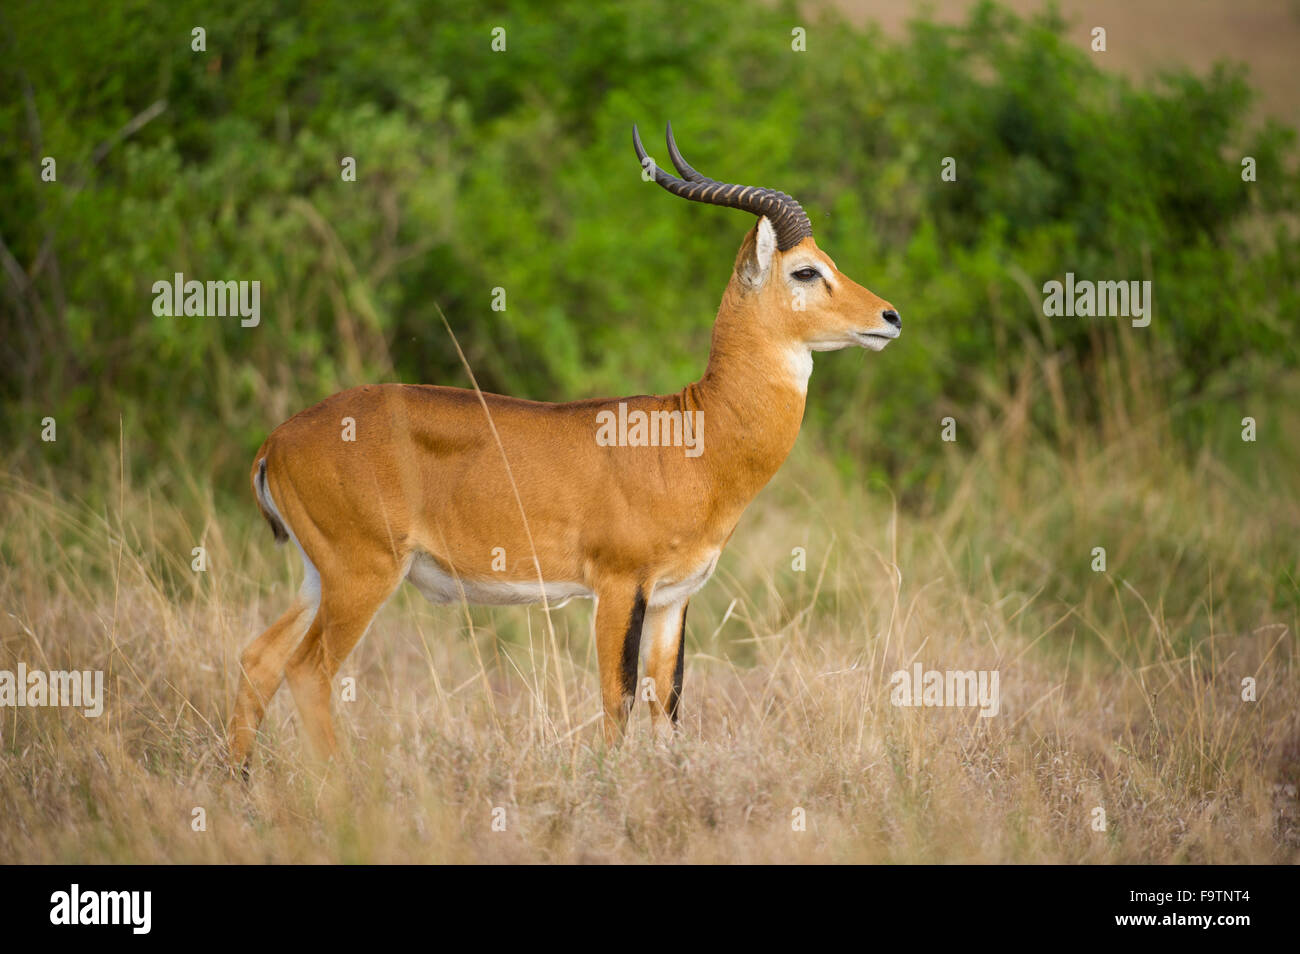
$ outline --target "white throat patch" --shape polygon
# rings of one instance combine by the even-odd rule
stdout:
[[[808,381],[813,369],[813,361],[811,349],[803,345],[792,345],[787,353],[786,359],[791,382],[800,392],[806,394]]]

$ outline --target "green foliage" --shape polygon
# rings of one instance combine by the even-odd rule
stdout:
[[[1166,399],[1195,403],[1295,364],[1300,288],[1290,130],[1246,125],[1250,89],[1240,69],[1173,75],[1147,90],[1097,70],[1087,54],[1068,46],[1054,13],[1023,22],[987,3],[958,28],[917,23],[906,40],[761,4],[737,18],[722,0],[703,0],[682,20],[647,2],[469,5],[394,1],[376,8],[332,1],[314,3],[96,5],[19,3],[0,18],[0,238],[32,285],[23,289],[7,269],[0,304],[5,444],[32,445],[47,413],[61,422],[56,460],[91,467],[93,446],[117,439],[120,416],[140,463],[163,451],[204,458],[214,484],[243,492],[248,456],[281,417],[342,387],[382,379],[467,384],[437,309],[445,311],[483,387],[546,400],[676,389],[702,373],[713,315],[748,218],[675,200],[640,179],[629,137],[638,121],[653,155],[669,117],[690,160],[711,176],[791,191],[809,209],[819,243],[848,274],[900,307],[906,335],[884,354],[819,356],[808,415],[849,472],[919,486],[943,447],[935,438],[943,414],[988,421],[1025,355],[1058,355],[1071,419],[1090,422],[1107,398],[1096,367],[1130,334]],[[1040,287],[1068,271],[1085,278],[1153,281],[1157,314],[1145,331],[1111,319],[1044,319]],[[179,272],[193,278],[262,282],[262,325],[245,330],[236,319],[154,317],[151,284]],[[159,99],[166,110],[118,143],[113,137]],[[1050,439],[1062,426],[1047,407],[1032,408],[1034,423]],[[58,183],[40,181],[39,157],[58,159]],[[808,53],[791,51],[791,25],[808,28]],[[358,181],[341,181],[341,157],[356,157]],[[1242,182],[1240,160],[1255,157],[1259,181]],[[190,50],[191,28],[207,29],[207,52]],[[956,159],[957,182],[941,181],[940,162]],[[490,310],[494,287],[506,289],[508,310]],[[490,48],[495,26],[506,28],[507,51]]]

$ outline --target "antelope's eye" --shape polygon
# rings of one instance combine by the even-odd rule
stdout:
[[[820,277],[820,273],[817,269],[810,267],[804,267],[791,273],[795,279],[805,282],[812,281]]]

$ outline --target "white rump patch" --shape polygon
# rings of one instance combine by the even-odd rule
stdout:
[[[306,619],[308,625],[313,620],[321,599],[321,580],[319,572],[306,553],[289,523],[278,509],[272,497],[264,475],[260,473],[256,485],[258,496],[263,505],[280,523],[299,552],[304,566],[304,578],[299,591],[299,597],[312,612]]]

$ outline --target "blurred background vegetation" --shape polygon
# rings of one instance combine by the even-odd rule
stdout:
[[[810,860],[1295,862],[1300,819],[1300,353],[1300,182],[1292,126],[1300,114],[1285,29],[1250,0],[1064,0],[1066,14],[946,0],[910,26],[897,16],[903,0],[776,4],[607,2],[107,4],[5,0],[0,22],[0,670],[20,661],[109,672],[111,707],[102,721],[24,707],[0,730],[0,857],[43,861]],[[357,811],[320,824],[321,788],[294,758],[292,704],[282,692],[265,724],[268,761],[250,789],[225,787],[220,742],[244,644],[282,612],[302,567],[293,548],[276,549],[248,494],[253,452],[284,418],[341,388],[384,380],[468,385],[437,308],[442,307],[484,388],[549,401],[676,390],[703,373],[714,314],[750,216],[677,200],[641,180],[629,137],[635,121],[656,155],[669,118],[689,159],[709,176],[787,190],[806,205],[819,243],[846,273],[900,307],[905,335],[884,352],[818,355],[803,433],[790,460],[749,510],[687,623],[684,756],[582,752],[601,711],[589,609],[431,606],[405,587],[347,664],[363,690],[340,723],[359,758]],[[1003,720],[889,706],[889,672],[912,663],[1002,672]],[[1154,320],[1044,318],[1041,287],[1064,276],[1153,282]],[[155,317],[152,285],[179,272],[192,279],[261,281],[261,320]],[[510,835],[469,823],[488,805],[510,805]],[[1162,37],[1181,67],[1131,70]],[[790,842],[790,805],[809,805],[810,836]],[[1087,50],[1095,17],[1110,26],[1110,53]],[[211,807],[212,835],[191,837],[193,805]],[[1213,65],[1209,50],[1248,53],[1251,65]],[[1089,824],[1097,804],[1112,818],[1106,836]],[[57,159],[57,183],[40,181],[42,157]],[[1242,704],[1245,676],[1258,680],[1258,704]],[[58,419],[57,443],[40,441],[44,417]],[[957,419],[957,443],[939,439],[945,416]],[[492,28],[506,28],[507,51],[491,51]],[[1242,182],[1242,157],[1254,157],[1258,181]],[[1242,441],[1242,418],[1258,421],[1258,441]],[[791,50],[792,28],[806,29],[807,52]],[[206,52],[191,51],[193,27],[206,28]],[[956,159],[957,182],[940,179],[944,157]]]
[[[1050,445],[1075,428],[1099,428],[1118,390],[1136,383],[1193,452],[1208,442],[1241,467],[1240,417],[1253,414],[1268,439],[1276,382],[1296,366],[1300,297],[1294,133],[1278,124],[1246,121],[1253,94],[1243,66],[1172,74],[1142,87],[1100,70],[1051,9],[1024,19],[983,3],[955,26],[916,22],[900,37],[790,5],[745,7],[709,0],[669,14],[657,3],[328,3],[8,4],[0,23],[0,219],[3,439],[19,471],[53,470],[94,499],[103,449],[126,435],[131,470],[179,459],[219,496],[246,493],[248,460],[268,431],[288,415],[343,387],[380,380],[468,384],[435,308],[444,309],[484,388],[545,401],[676,389],[703,373],[711,322],[748,217],[674,200],[640,178],[629,140],[635,120],[654,151],[669,118],[688,158],[710,176],[788,190],[808,208],[819,243],[845,272],[900,307],[907,334],[885,354],[819,356],[805,433],[850,479],[882,478],[914,503],[934,492],[940,418],[952,414],[968,439],[1004,416],[1026,360],[1048,370],[1053,398],[1027,408],[1036,435]],[[1040,287],[1069,270],[1081,278],[1152,280],[1156,315],[1146,330],[1112,319],[1044,319]],[[261,326],[243,329],[236,318],[155,318],[150,285],[179,271],[188,278],[261,281]],[[57,445],[39,443],[41,417],[59,421]],[[40,157],[57,159],[58,183],[40,181]],[[808,53],[791,51],[792,27],[806,28]],[[1242,182],[1241,157],[1255,157],[1258,182]],[[341,180],[341,157],[356,157],[357,182]],[[205,27],[207,52],[191,51],[192,27]],[[941,160],[956,158],[957,182],[940,180]],[[508,311],[490,310],[495,286],[506,289]],[[506,27],[507,51],[490,48],[495,26]]]

